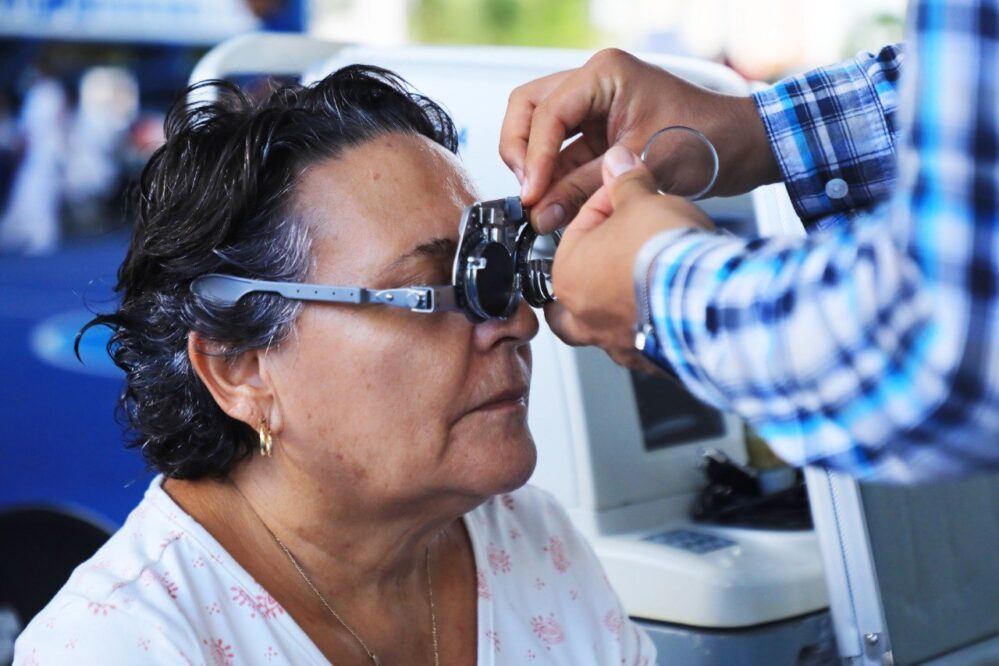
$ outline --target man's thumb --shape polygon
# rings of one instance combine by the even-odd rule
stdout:
[[[602,172],[603,176],[603,182],[608,191],[612,205],[615,209],[625,201],[640,194],[657,193],[655,179],[645,164],[633,153],[623,146],[614,145],[604,155]]]

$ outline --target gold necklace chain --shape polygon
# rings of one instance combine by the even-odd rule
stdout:
[[[364,650],[374,666],[381,666],[381,662],[377,656],[368,646],[358,633],[345,621],[327,601],[304,571],[288,547],[283,543],[263,520],[236,484],[231,483],[266,530],[284,552],[300,576],[314,594],[329,612],[351,635]],[[439,666],[438,633],[432,582],[429,548],[429,544],[425,549],[425,558],[429,604],[431,615],[431,631],[434,666]]]

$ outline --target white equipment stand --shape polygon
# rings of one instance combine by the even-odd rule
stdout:
[[[687,514],[704,481],[701,456],[706,449],[720,449],[737,462],[746,461],[742,422],[735,417],[711,411],[674,388],[661,385],[647,387],[596,349],[566,347],[543,325],[534,347],[534,371],[529,419],[539,451],[539,463],[531,482],[550,491],[565,505],[577,526],[590,540],[629,613],[647,627],[659,647],[663,664],[769,666],[830,663],[833,641],[819,542],[814,532],[723,528],[691,523]],[[497,156],[499,129],[510,90],[532,79],[583,64],[590,53],[539,49],[426,47],[379,49],[331,44],[300,37],[252,35],[228,41],[204,57],[191,81],[242,74],[298,74],[308,84],[345,65],[362,62],[389,68],[410,82],[415,89],[441,103],[452,114],[460,134],[460,154],[485,200],[515,194],[520,187]],[[780,185],[729,199],[711,199],[700,204],[719,223],[738,233],[770,234],[802,229]],[[732,94],[747,94],[749,86],[730,69],[711,63],[651,54],[645,58],[705,87]],[[661,391],[672,391],[657,415],[640,414],[639,401]],[[646,441],[652,431],[659,432],[656,442]]]

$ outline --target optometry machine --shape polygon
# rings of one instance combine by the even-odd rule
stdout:
[[[614,364],[601,350],[565,346],[544,325],[535,342],[529,419],[540,457],[531,482],[552,492],[566,507],[577,526],[590,540],[629,613],[645,625],[660,649],[675,664],[832,664],[835,648],[819,544],[814,532],[805,525],[748,528],[694,521],[691,517],[706,484],[705,466],[727,465],[733,475],[747,459],[745,428],[739,419],[704,406],[669,379],[630,372]],[[201,294],[229,302],[250,291],[276,291],[290,297],[396,305],[423,312],[459,308],[474,322],[511,313],[522,296],[535,307],[551,300],[550,263],[559,236],[538,237],[527,224],[518,198],[502,196],[518,190],[518,184],[497,156],[500,124],[510,90],[529,80],[581,65],[589,55],[583,52],[521,49],[416,47],[394,50],[340,46],[306,39],[261,35],[231,41],[207,55],[192,76],[192,80],[242,73],[303,73],[303,82],[312,82],[345,65],[360,62],[387,67],[450,111],[460,132],[460,156],[482,192],[492,197],[465,210],[452,284],[386,291],[256,282],[223,276],[207,276],[192,287]],[[698,202],[721,227],[736,234],[800,233],[800,226],[781,187],[770,187],[739,197]],[[709,88],[732,94],[747,94],[747,83],[725,67],[698,61],[650,55],[649,60]]]

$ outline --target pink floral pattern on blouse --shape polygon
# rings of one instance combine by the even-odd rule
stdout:
[[[571,563],[566,552],[565,546],[560,538],[555,535],[549,538],[545,551],[549,553],[554,568],[560,573],[565,573],[571,565]]]
[[[233,666],[233,660],[235,657],[231,645],[227,644],[221,638],[212,640],[203,639],[202,643],[207,646],[213,664],[217,666]]]
[[[272,619],[285,612],[272,596],[264,591],[261,586],[260,593],[256,595],[252,595],[244,589],[234,586],[229,589],[233,595],[232,600],[237,603],[239,607],[246,607],[250,614],[251,619],[259,616],[266,619]]]
[[[489,565],[494,575],[501,574],[510,573],[511,569],[511,558],[507,552],[493,543],[490,543],[487,550]]]
[[[619,640],[624,625],[625,619],[617,609],[611,609],[604,615],[603,622],[604,627],[613,635],[615,636],[615,640]]]
[[[539,616],[532,617],[530,621],[533,633],[544,644],[545,648],[550,650],[553,645],[557,645],[565,640],[565,635],[561,626],[552,612],[547,617]]]
[[[151,663],[232,666],[259,664],[329,664],[313,643],[275,599],[163,491],[158,477],[121,529],[90,560],[79,567],[56,597],[36,616],[15,643],[15,666],[97,664],[113,666]],[[530,486],[495,497],[464,517],[475,556],[477,596],[477,653],[479,666],[531,663],[567,666],[645,666],[656,663],[655,649],[646,635],[631,622],[609,585],[591,548],[573,527],[563,509],[546,493]]]
[[[154,582],[160,585],[170,598],[176,600],[178,595],[179,587],[170,578],[169,574],[166,572],[161,573],[151,568],[145,568],[140,575],[140,578],[147,586]]]
[[[477,570],[477,594],[480,599],[488,600],[492,599],[492,596],[489,587],[488,581],[485,574],[482,570]]]

